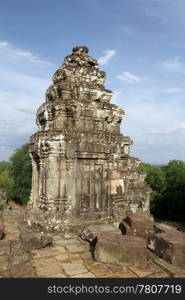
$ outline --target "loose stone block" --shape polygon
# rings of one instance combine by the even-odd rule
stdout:
[[[52,238],[49,236],[45,234],[34,232],[24,232],[26,233],[22,233],[21,236],[23,244],[24,249],[26,250],[30,250],[42,248],[48,245],[52,244]]]
[[[92,243],[95,238],[97,239],[101,234],[101,233],[108,232],[119,234],[121,235],[121,231],[117,228],[111,224],[96,224],[87,227],[83,229],[80,235],[82,239]]]
[[[155,253],[158,256],[170,263],[179,266],[185,266],[185,235],[182,233],[169,227],[159,227],[164,230],[160,232],[162,233],[158,233],[150,234],[148,237],[147,245],[149,249]]]
[[[130,234],[134,236],[138,236],[140,237],[147,238],[148,234],[152,232],[154,232],[154,222],[147,217],[143,216],[140,214],[129,212],[126,217],[120,225],[120,229],[122,230],[123,234]]]
[[[129,265],[138,266],[147,266],[147,250],[146,243],[145,239],[139,237],[135,237],[127,235],[123,236],[113,233],[105,234],[101,235],[98,240],[95,249],[95,260],[105,263],[109,263]]]

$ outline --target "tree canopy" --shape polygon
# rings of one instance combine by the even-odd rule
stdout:
[[[6,192],[6,197],[8,201],[11,200],[21,204],[26,204],[29,199],[30,192],[31,186],[31,177],[32,175],[31,162],[28,151],[28,144],[24,144],[21,148],[16,150],[10,158],[9,162],[0,162],[0,188],[5,190]]]
[[[147,164],[141,164],[139,167],[146,172],[147,175],[145,181],[152,189],[152,192],[150,198],[150,208],[151,212],[156,218],[169,220],[180,221],[184,221],[185,219],[185,162],[178,160],[172,160],[166,166],[158,167]]]

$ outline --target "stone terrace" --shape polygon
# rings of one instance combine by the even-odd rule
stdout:
[[[131,278],[138,277],[142,278],[181,277],[185,277],[185,271],[173,266],[149,252],[148,266],[144,269],[136,268],[131,265],[127,266],[101,263],[97,262],[92,258],[88,243],[84,241],[79,237],[74,234],[64,234],[58,233],[52,234],[53,244],[40,249],[28,251],[23,250],[19,227],[23,212],[23,209],[17,206],[10,210],[4,210],[3,215],[4,231],[6,234],[4,238],[0,241],[0,278],[7,277],[19,278],[27,277],[70,278]]]

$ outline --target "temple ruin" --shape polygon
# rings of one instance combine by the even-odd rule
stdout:
[[[32,179],[32,188],[30,200],[26,208],[12,203],[12,209],[3,209],[0,213],[0,277],[27,278],[124,278],[174,278],[185,277],[185,234],[172,225],[154,221],[149,212],[149,199],[150,189],[144,185],[145,174],[140,171],[138,167],[140,160],[129,155],[131,139],[120,133],[120,126],[124,110],[115,105],[110,103],[112,92],[104,88],[105,72],[99,70],[97,61],[88,55],[88,48],[83,46],[73,48],[73,53],[65,58],[62,66],[56,72],[53,77],[53,83],[46,92],[46,101],[37,111],[37,123],[40,130],[30,138],[30,153],[33,168]]]
[[[53,77],[53,84],[46,90],[46,102],[37,110],[37,124],[40,130],[30,138],[30,152],[33,170],[31,195],[28,207],[32,214],[43,220],[43,224],[47,224],[46,228],[60,228],[65,222],[73,220],[97,220],[123,217],[125,212],[129,210],[147,216],[149,215],[149,197],[150,189],[144,185],[145,174],[138,170],[139,159],[130,156],[130,147],[132,140],[120,133],[121,120],[124,115],[124,110],[111,102],[112,92],[104,87],[106,73],[99,70],[98,61],[88,55],[88,49],[85,45],[73,48],[72,54],[65,57],[63,64],[55,73]]]

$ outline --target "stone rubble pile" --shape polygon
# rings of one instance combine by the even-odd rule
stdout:
[[[126,265],[131,265],[142,268],[147,268],[148,260],[151,255],[148,250],[152,251],[155,255],[178,267],[185,267],[185,234],[179,231],[174,228],[161,223],[157,223],[146,217],[132,212],[128,212],[127,215],[120,224],[116,227],[110,224],[105,224],[101,226],[94,225],[84,228],[81,233],[81,238],[87,241],[91,244],[93,251],[93,256],[97,261],[107,263],[113,263],[117,265],[121,264]]]
[[[0,242],[0,278],[8,277],[19,278],[39,277],[40,278],[100,278],[150,278],[185,277],[184,264],[179,267],[167,262],[163,259],[158,257],[152,252],[147,249],[147,266],[145,251],[139,241],[147,239],[131,235],[122,235],[117,225],[117,227],[112,224],[107,224],[91,225],[84,233],[83,240],[73,233],[50,232],[49,235],[52,240],[52,244],[44,245],[42,249],[39,245],[34,243],[26,249],[21,236],[24,231],[21,226],[24,212],[19,206],[10,210],[3,210],[3,216],[4,230],[5,234]],[[97,249],[95,253],[91,245],[94,239]],[[109,256],[109,241],[112,246],[112,252]],[[126,247],[122,243],[121,250],[119,242],[122,238]],[[33,249],[32,245],[35,247],[39,246],[39,249]],[[138,251],[141,251],[142,255],[138,255]],[[29,228],[25,230],[30,234]],[[106,259],[106,263],[100,261]],[[86,243],[88,239],[91,243]],[[131,249],[135,247],[135,251]],[[28,241],[30,236],[28,235]]]

